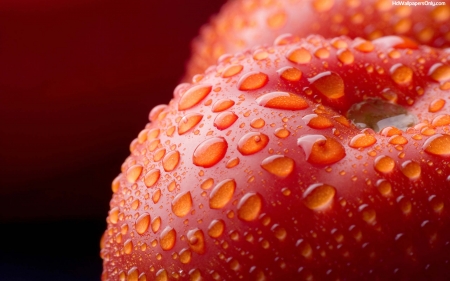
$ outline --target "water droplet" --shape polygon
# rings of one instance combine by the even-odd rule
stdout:
[[[306,64],[310,62],[312,58],[311,53],[307,50],[306,49],[301,47],[302,48],[295,48],[291,50],[286,54],[286,58],[290,61],[294,63],[301,64]]]
[[[418,44],[411,39],[407,37],[397,36],[393,35],[395,36],[387,36],[376,39],[371,42],[376,46],[378,46],[383,49],[395,48],[396,49],[418,49]]]
[[[435,195],[430,195],[428,199],[433,210],[437,213],[441,213],[444,207],[444,203],[442,199],[441,199]]]
[[[269,54],[266,50],[262,49],[257,49],[259,50],[254,51],[253,55],[253,59],[256,60],[263,60],[267,58],[268,58]]]
[[[143,166],[139,165],[134,165],[130,167],[129,167],[126,173],[126,177],[128,182],[131,183],[135,183],[140,176],[142,172],[143,168]]]
[[[181,97],[178,104],[178,110],[182,111],[193,107],[199,103],[210,93],[212,89],[212,85],[196,85],[191,88],[184,93]]]
[[[412,80],[413,76],[413,70],[410,68],[404,65],[399,63],[392,66],[390,70],[391,76],[394,82],[400,85],[405,85],[409,84]]]
[[[309,79],[308,80],[314,88],[327,98],[332,99],[336,99],[340,98],[344,96],[344,82],[342,78],[337,74],[333,72],[327,71],[328,72],[323,72]]]
[[[243,66],[241,65],[230,65],[223,71],[222,76],[224,78],[228,78],[234,76],[238,74],[243,70]]]
[[[144,213],[138,217],[135,223],[135,229],[137,233],[141,235],[145,233],[147,231],[150,224],[150,216],[148,213]]]
[[[353,148],[365,148],[371,146],[377,142],[377,139],[373,136],[369,134],[366,134],[362,133],[364,134],[359,134],[353,137],[352,138],[349,143],[349,146]]]
[[[233,124],[234,124],[238,117],[235,113],[227,111],[226,112],[222,112],[217,115],[214,121],[214,125],[217,129],[222,130],[224,130],[228,128]]]
[[[315,114],[310,114],[305,116],[301,119],[310,127],[316,129],[324,129],[333,127],[333,124],[329,118]]]
[[[196,268],[193,269],[189,271],[190,281],[201,281],[203,280],[200,270]]]
[[[435,7],[433,11],[431,12],[431,16],[435,21],[440,22],[447,22],[450,18],[450,7],[446,5],[442,6],[439,6]]]
[[[187,192],[181,193],[176,196],[171,203],[172,211],[175,215],[179,217],[183,217],[187,215],[190,211],[192,207],[192,199],[191,194],[188,190]]]
[[[395,166],[395,160],[388,156],[382,155],[383,156],[378,156],[374,161],[374,166],[375,170],[381,173],[388,173],[392,172]]]
[[[240,265],[238,261],[236,259],[229,257],[231,258],[227,259],[227,263],[228,263],[230,269],[236,271],[238,271],[240,269]]]
[[[238,89],[242,91],[248,91],[260,89],[266,85],[269,79],[267,75],[261,72],[249,72],[241,77],[237,85]]]
[[[250,275],[252,279],[250,280],[257,281],[267,281],[267,279],[263,271],[259,269],[256,268],[256,266],[252,266],[249,271]]]
[[[187,232],[188,245],[189,244],[191,250],[198,254],[204,254],[205,252],[205,241],[203,231],[197,228],[194,229]]]
[[[446,156],[450,155],[450,135],[445,134],[445,135],[440,134],[436,134],[428,139],[424,144],[423,147],[424,151],[430,154],[435,155],[442,156]]]
[[[159,180],[160,176],[160,170],[156,169],[152,169],[154,170],[151,170],[145,175],[144,180],[145,185],[149,188],[150,187],[151,187]]]
[[[194,113],[184,116],[179,122],[178,125],[178,134],[181,135],[185,134],[186,133],[192,129],[194,127],[202,120],[203,116],[202,114]]]
[[[440,111],[444,106],[446,102],[442,99],[435,99],[430,103],[428,111],[434,113]]]
[[[285,240],[285,239],[287,235],[286,229],[277,224],[274,224],[271,229],[277,239],[281,241]]]
[[[381,179],[377,181],[376,186],[379,192],[384,196],[390,196],[391,194],[392,188],[391,184],[387,180]]]
[[[151,222],[151,226],[153,233],[155,233],[160,229],[161,223],[161,218],[158,216],[159,217],[155,217]]]
[[[374,45],[369,41],[363,40],[361,40],[355,44],[354,48],[359,51],[366,53],[369,53],[373,51],[374,49]]]
[[[118,207],[115,207],[111,209],[109,213],[109,221],[114,224],[116,224],[118,221],[118,216],[120,211]]]
[[[301,39],[298,37],[288,33],[286,33],[278,36],[274,41],[274,45],[276,46],[280,46],[290,44],[292,44],[299,41]]]
[[[270,173],[279,177],[283,178],[288,176],[293,172],[295,164],[294,160],[288,157],[281,155],[274,155],[267,158],[262,161],[261,166],[262,168]]]
[[[285,92],[272,92],[263,95],[256,99],[256,103],[261,106],[268,108],[282,109],[287,110],[300,110],[308,108],[308,103],[304,99],[297,95]]]
[[[152,200],[154,203],[154,204],[158,203],[161,197],[161,191],[159,188],[155,190],[152,196]]]
[[[226,153],[228,148],[228,144],[224,138],[220,137],[214,137],[204,141],[198,145],[194,152],[193,157],[193,163],[197,166],[208,168],[213,166],[223,159]]]
[[[233,100],[226,99],[222,99],[215,102],[212,107],[212,112],[221,112],[228,109],[232,107],[235,103]]]
[[[305,206],[312,210],[322,210],[328,207],[331,203],[334,198],[336,191],[334,187],[326,184],[319,183],[313,184],[309,186],[303,195],[303,202]]]
[[[299,239],[296,243],[296,247],[298,248],[300,255],[301,255],[305,258],[309,258],[308,259],[312,257],[312,248],[310,244],[303,239]]]
[[[338,60],[344,64],[344,65],[348,65],[353,63],[354,61],[354,57],[353,53],[349,50],[347,49],[343,49],[345,50],[340,50],[337,52]]]
[[[400,135],[397,135],[390,137],[388,142],[391,144],[396,145],[404,145],[408,143],[408,140],[404,137]]]
[[[290,131],[284,128],[277,128],[274,133],[277,137],[282,139],[286,138],[290,135]]]
[[[315,0],[312,2],[314,9],[318,12],[326,12],[330,10],[333,6],[334,4],[334,0]]]
[[[231,199],[235,191],[236,187],[236,182],[232,179],[226,179],[217,184],[213,189],[210,194],[209,204],[210,208],[215,209],[220,209],[224,207]]]
[[[332,38],[331,44],[334,48],[339,49],[344,49],[348,47],[348,45],[346,41],[340,38],[334,38],[333,40]]]
[[[225,224],[223,220],[218,219],[214,219],[210,224],[208,227],[208,232],[209,236],[213,238],[217,238],[221,236],[223,233],[225,228]]]
[[[324,165],[332,164],[338,162],[346,156],[345,150],[341,143],[330,137],[326,137],[322,135],[305,135],[307,136],[300,137],[297,141],[297,145],[301,146],[305,154],[307,161],[313,164],[317,164]]]
[[[277,72],[281,78],[287,81],[293,82],[297,82],[300,80],[302,76],[302,72],[298,69],[293,67],[287,66],[288,67],[284,67],[277,71]]]
[[[137,267],[133,267],[128,271],[127,275],[127,279],[125,280],[130,281],[138,281],[139,275],[139,273]]]
[[[250,132],[245,135],[239,140],[238,144],[238,148],[239,152],[243,155],[249,155],[254,154],[260,151],[265,148],[269,141],[269,140],[268,136],[262,133],[256,132]]]
[[[250,125],[252,128],[259,129],[263,127],[264,127],[265,123],[264,119],[258,118],[256,118],[252,120]]]
[[[168,226],[161,232],[159,241],[160,243],[161,248],[165,251],[167,251],[171,250],[174,246],[176,241],[176,231],[172,227]]]
[[[261,196],[257,193],[246,193],[240,200],[237,206],[238,213],[238,217],[243,220],[246,221],[251,221],[255,220],[258,216],[261,210],[262,206],[262,200]]]
[[[330,54],[329,50],[323,47],[322,48],[318,48],[315,52],[314,54],[317,58],[322,59],[326,59],[328,58]]]
[[[367,205],[368,204],[364,204],[359,207],[359,211],[361,214],[363,220],[369,224],[374,224],[376,219],[376,211],[372,208]]]
[[[240,159],[237,157],[235,157],[231,159],[226,163],[226,168],[232,168],[236,166],[240,163]]]
[[[162,161],[163,167],[166,172],[169,172],[174,170],[177,166],[180,160],[180,153],[177,151],[172,151],[165,155],[165,156]]]
[[[126,254],[130,254],[132,252],[133,248],[133,244],[131,239],[127,239],[129,240],[125,241],[124,246],[124,253]]]
[[[184,264],[186,264],[190,262],[192,257],[192,254],[190,250],[186,248],[185,248],[181,250],[179,254],[180,262]]]
[[[450,124],[450,115],[446,114],[441,114],[443,115],[439,115],[434,118],[433,119],[431,123],[432,126],[438,127],[445,126]]]
[[[434,80],[440,82],[447,81],[445,80],[450,80],[450,65],[444,65],[441,63],[436,63],[430,68],[429,73],[430,77]]]
[[[404,196],[399,196],[396,200],[399,205],[401,210],[404,215],[408,215],[411,213],[412,207],[411,201],[409,200]]]
[[[150,111],[149,116],[149,120],[152,122],[158,121],[160,113],[162,113],[167,107],[167,105],[163,104],[161,104],[156,106]]]
[[[393,29],[394,27],[394,32],[398,34],[404,34],[411,30],[412,22],[411,20],[407,18],[402,18],[404,19],[400,19],[398,22],[394,24]]]
[[[156,277],[155,281],[167,281],[169,280],[167,271],[165,269],[161,269],[156,273]]]
[[[117,192],[119,189],[120,188],[120,184],[121,174],[117,176],[113,181],[111,185],[111,188],[113,193],[117,193]]]
[[[286,22],[287,18],[287,16],[285,12],[283,11],[279,11],[267,18],[267,23],[270,28],[274,29],[278,29],[284,26]]]
[[[410,160],[403,162],[401,166],[401,170],[404,175],[411,180],[415,180],[421,177],[421,169],[420,164],[414,161]]]

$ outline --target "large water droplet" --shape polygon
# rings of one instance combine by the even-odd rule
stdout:
[[[413,75],[413,70],[410,68],[402,64],[397,64],[392,66],[390,70],[391,76],[394,82],[400,85],[407,85],[412,81]]]
[[[309,186],[303,195],[303,202],[305,206],[312,210],[322,210],[328,207],[331,203],[335,195],[336,191],[333,186],[326,184],[318,183]]]
[[[232,107],[235,103],[233,100],[227,99],[222,99],[215,102],[212,107],[212,112],[220,112],[228,109]]]
[[[354,57],[353,53],[350,50],[346,49],[342,49],[344,50],[339,50],[337,53],[338,60],[345,65],[348,65],[353,63],[354,61]]]
[[[168,226],[161,232],[160,236],[160,240],[159,238],[161,248],[165,251],[167,251],[171,250],[174,246],[176,241],[176,231],[172,227]]]
[[[212,85],[196,85],[191,88],[184,93],[181,97],[178,104],[178,110],[182,111],[193,107],[199,103],[201,101],[210,93],[212,89]]]
[[[133,267],[128,271],[127,275],[127,279],[125,280],[130,281],[138,281],[139,276],[139,272],[137,268],[138,267]]]
[[[215,209],[220,209],[224,207],[231,199],[235,191],[236,187],[236,182],[232,179],[226,179],[217,184],[213,189],[210,194],[209,204],[210,208]]]
[[[312,58],[311,53],[307,50],[305,48],[299,47],[301,48],[295,48],[291,50],[286,54],[286,58],[290,61],[294,63],[301,64],[306,64],[310,62]]]
[[[444,106],[446,102],[445,100],[441,99],[435,99],[430,103],[428,111],[434,113],[440,111]]]
[[[214,137],[204,141],[198,145],[194,152],[193,157],[193,163],[197,166],[206,168],[211,167],[218,163],[221,159],[222,160],[226,153],[227,152],[228,144],[224,138],[220,137]]]
[[[237,207],[238,211],[238,217],[243,220],[246,221],[251,221],[255,220],[258,216],[261,210],[262,206],[262,200],[261,196],[257,193],[246,193],[240,200]]]
[[[135,229],[137,233],[141,235],[145,233],[147,231],[150,224],[150,216],[148,213],[144,213],[138,217],[135,223]]]
[[[287,110],[300,110],[304,109],[308,107],[308,103],[304,99],[297,95],[285,92],[272,92],[263,95],[256,99],[256,103],[261,106],[268,108],[282,109]]]
[[[214,125],[217,129],[222,130],[224,130],[228,128],[233,124],[234,124],[238,117],[235,113],[226,111],[228,112],[222,112],[217,115],[214,121]]]
[[[363,134],[359,134],[353,137],[352,138],[349,143],[349,146],[353,148],[365,148],[371,146],[377,142],[377,140],[374,136],[370,134],[366,134],[362,133]]]
[[[245,135],[239,140],[238,144],[238,148],[239,152],[243,155],[249,155],[254,154],[260,151],[265,148],[269,141],[269,140],[268,136],[262,133],[256,132],[250,132]]]
[[[129,183],[135,183],[140,176],[143,169],[143,166],[141,165],[134,165],[130,167],[129,167],[126,173],[126,178]]]
[[[167,271],[165,269],[161,269],[156,273],[156,277],[155,281],[168,281],[169,279]]]
[[[308,80],[315,89],[320,93],[326,97],[330,99],[336,99],[340,98],[344,96],[344,82],[342,78],[338,74],[333,72],[327,71],[328,72],[323,72],[309,79]]]
[[[187,232],[188,245],[189,244],[191,250],[198,254],[204,254],[205,252],[205,241],[203,231],[197,228],[194,229]]]
[[[174,170],[177,166],[180,160],[180,153],[177,151],[172,151],[165,155],[165,156],[162,161],[163,167],[166,172],[169,172]]]
[[[172,211],[175,215],[179,217],[183,217],[187,215],[190,211],[192,207],[192,199],[191,194],[188,190],[187,192],[181,193],[176,196],[173,200],[171,205],[172,209]]]
[[[368,204],[364,204],[359,207],[359,211],[361,214],[363,220],[369,224],[374,224],[376,219],[376,211],[372,208],[367,205]]]
[[[310,114],[305,116],[301,119],[310,127],[316,129],[323,129],[330,128],[334,126],[330,119],[326,117],[317,115],[318,114]]]
[[[288,157],[281,155],[274,155],[267,158],[262,161],[261,166],[262,168],[270,173],[279,177],[283,178],[288,176],[293,172],[295,164],[294,160]]]
[[[300,80],[302,76],[302,72],[298,69],[293,67],[287,66],[288,67],[283,67],[283,68],[277,71],[277,72],[281,78],[287,81],[292,82],[296,82]]]
[[[326,165],[335,163],[339,161],[344,158],[346,154],[344,148],[341,143],[330,137],[326,137],[322,135],[305,135],[307,136],[300,137],[297,141],[297,145],[301,146],[305,154],[307,161],[313,164]]]
[[[269,80],[268,76],[264,73],[260,72],[249,72],[241,77],[237,85],[238,89],[242,91],[247,91],[256,90],[261,88],[265,86]]]
[[[221,236],[223,233],[225,228],[225,224],[223,220],[219,219],[216,219],[212,221],[208,227],[208,232],[209,236],[213,238],[217,238]]]
[[[395,166],[395,160],[388,156],[382,155],[383,156],[378,156],[374,161],[374,166],[375,170],[381,173],[388,173],[392,172]]]
[[[420,164],[414,161],[410,160],[409,160],[402,163],[401,168],[402,173],[408,178],[411,180],[415,180],[420,178],[421,174],[421,169]]]
[[[439,134],[437,134],[431,137],[424,143],[423,148],[427,153],[440,156],[449,156],[450,154],[450,135],[444,134],[446,135]]]
[[[184,264],[186,264],[190,262],[192,257],[192,254],[190,250],[186,248],[185,248],[181,250],[179,254],[180,262]]]
[[[194,127],[202,120],[203,116],[202,114],[194,113],[184,116],[179,122],[178,125],[178,134],[181,135],[185,134],[186,133],[192,129]]]
[[[160,170],[158,169],[154,169],[152,170],[151,170],[146,174],[144,178],[144,182],[147,187],[151,187],[159,180],[160,176]]]

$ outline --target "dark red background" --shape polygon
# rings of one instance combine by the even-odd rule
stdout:
[[[190,50],[190,41],[196,36],[201,25],[207,22],[210,15],[217,12],[224,1],[184,0],[161,1],[145,0],[126,1],[122,0],[1,0],[0,5],[0,216],[2,247],[0,251],[0,270],[3,280],[100,280],[101,262],[98,256],[98,242],[104,228],[111,193],[110,182],[119,173],[122,162],[129,154],[128,145],[148,121],[148,113],[153,106],[168,102],[183,72]]]

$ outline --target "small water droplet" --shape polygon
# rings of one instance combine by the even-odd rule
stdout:
[[[402,173],[408,178],[411,180],[415,180],[420,178],[421,174],[421,169],[420,164],[414,161],[410,160],[409,160],[402,163],[401,168]]]
[[[354,61],[354,57],[353,53],[350,50],[346,49],[342,49],[344,50],[340,50],[337,52],[338,60],[344,64],[344,65],[348,65],[353,63]]]
[[[265,86],[269,80],[268,76],[264,73],[260,72],[249,72],[241,77],[237,85],[238,89],[242,91],[247,91],[256,90],[261,88]]]
[[[158,169],[155,169],[151,170],[145,175],[144,180],[145,185],[149,188],[150,187],[151,187],[159,180],[160,176],[160,170]]]
[[[430,103],[428,111],[434,113],[440,111],[444,106],[446,102],[442,99],[435,99]]]
[[[310,127],[316,129],[323,129],[330,128],[334,126],[330,119],[326,117],[317,115],[318,114],[310,114],[305,116],[301,119]]]
[[[156,277],[155,281],[168,281],[169,279],[167,271],[165,269],[161,269],[156,273]]]
[[[161,218],[158,216],[154,218],[151,222],[151,226],[153,233],[155,233],[160,229],[161,223]]]
[[[307,161],[313,164],[317,164],[324,165],[332,164],[338,162],[346,156],[345,150],[341,143],[330,137],[326,137],[322,135],[305,135],[307,136],[300,137],[297,141],[297,145],[301,146],[305,154]]]
[[[192,199],[191,194],[188,190],[187,192],[181,193],[176,196],[171,203],[172,211],[175,215],[179,217],[183,217],[187,215],[190,211],[192,207]]]
[[[395,166],[395,160],[388,156],[382,155],[383,156],[378,156],[374,161],[374,167],[376,171],[386,174],[387,173],[391,173],[393,170]]]
[[[260,118],[256,118],[252,120],[250,125],[252,128],[259,129],[263,127],[264,127],[265,123],[264,119]]]
[[[429,73],[430,77],[434,80],[440,82],[447,81],[445,80],[450,80],[450,65],[445,65],[441,63],[436,63],[430,68]]]
[[[226,163],[226,168],[232,168],[236,166],[240,163],[240,159],[237,157],[235,157],[231,159]]]
[[[396,200],[400,207],[400,209],[404,215],[408,215],[411,213],[412,207],[411,201],[409,200],[404,196],[398,196]]]
[[[297,82],[301,79],[302,75],[302,73],[299,69],[292,67],[288,66],[280,69],[277,72],[281,78],[287,81],[292,82]]]
[[[372,52],[374,49],[374,45],[369,41],[363,40],[361,40],[357,42],[354,47],[355,49],[361,52],[368,53]]]
[[[235,191],[236,187],[236,182],[232,179],[226,179],[217,184],[213,189],[210,194],[209,204],[210,208],[215,209],[220,209],[224,207],[231,199]]]
[[[400,135],[395,135],[391,137],[390,137],[388,142],[391,144],[396,145],[404,145],[408,143],[408,140],[404,137]]]
[[[330,185],[319,183],[310,185],[303,195],[303,202],[305,206],[312,210],[322,210],[328,207],[331,203],[335,195],[336,191],[334,187]]]
[[[212,108],[212,112],[221,112],[228,109],[232,107],[235,103],[233,100],[227,99],[220,99],[213,104]]]
[[[181,135],[185,134],[186,133],[192,129],[194,127],[202,120],[203,116],[202,114],[194,113],[186,115],[179,121],[178,126],[178,134]]]
[[[391,194],[392,188],[391,184],[387,180],[381,179],[377,181],[376,186],[379,192],[384,196],[390,196]]]
[[[257,193],[246,193],[240,200],[237,206],[238,213],[238,217],[242,220],[247,221],[251,221],[255,220],[258,216],[261,210],[262,206],[262,200],[261,196]]]
[[[210,224],[208,227],[208,232],[209,236],[213,238],[217,238],[221,236],[223,233],[225,228],[225,224],[223,220],[218,219],[214,219]]]
[[[224,138],[220,137],[214,137],[204,141],[198,145],[194,152],[193,157],[193,164],[202,167],[207,168],[211,167],[215,165],[221,160],[222,160],[226,153],[228,148],[228,144]]]
[[[178,104],[178,110],[182,111],[193,107],[199,103],[210,93],[212,89],[212,85],[196,85],[191,88],[184,93],[181,97]]]
[[[286,58],[290,61],[294,63],[301,64],[306,64],[310,62],[312,58],[311,53],[307,50],[305,48],[299,47],[301,48],[295,48],[291,50],[286,54]]]
[[[163,167],[166,172],[169,172],[174,170],[177,166],[180,160],[180,153],[177,151],[172,151],[165,155],[165,156],[162,161]]]
[[[377,141],[377,139],[373,136],[371,134],[367,134],[361,133],[363,134],[359,134],[353,137],[352,138],[349,143],[349,146],[353,148],[364,148],[369,147],[376,143]]]
[[[224,78],[228,78],[234,76],[238,74],[243,70],[243,66],[241,65],[231,65],[224,69],[224,70],[222,74],[223,79]]]
[[[407,37],[398,36],[392,35],[394,36],[387,36],[376,39],[371,42],[376,46],[378,46],[383,49],[395,48],[396,49],[418,49],[418,44],[411,39]]]
[[[118,222],[118,218],[119,214],[120,211],[118,207],[115,207],[111,209],[109,213],[109,221],[114,224],[116,224]]]
[[[127,239],[129,240],[125,241],[124,246],[124,253],[126,254],[130,254],[132,252],[133,248],[133,244],[131,239]]]
[[[304,99],[297,95],[285,92],[272,92],[263,95],[256,99],[256,103],[261,106],[268,108],[282,109],[287,110],[300,110],[308,108],[308,103]]]
[[[142,165],[134,165],[130,167],[129,167],[126,173],[126,177],[128,182],[131,183],[135,183],[142,173],[143,167]]]
[[[277,137],[282,139],[286,138],[290,135],[290,131],[284,128],[277,128],[274,133]]]
[[[147,231],[150,224],[150,216],[148,213],[144,213],[138,217],[135,223],[135,229],[137,233],[141,235],[145,233]]]
[[[296,247],[297,247],[301,256],[308,259],[312,257],[313,250],[310,244],[303,239],[299,239],[296,243]]]
[[[376,219],[376,211],[372,208],[367,205],[368,204],[364,204],[359,207],[359,211],[361,214],[363,220],[369,224],[374,224]]]
[[[428,201],[429,201],[432,208],[436,213],[441,213],[444,207],[444,203],[442,199],[435,195],[431,195],[430,197],[429,195]]]
[[[445,135],[440,134],[436,134],[428,139],[424,144],[423,147],[424,151],[430,154],[435,155],[442,156],[446,156],[450,155],[450,135],[445,134]]]
[[[161,197],[161,191],[159,188],[155,190],[152,196],[152,200],[154,203],[154,204],[158,203]]]
[[[281,241],[284,241],[287,235],[286,229],[277,224],[274,224],[271,229],[277,239]]]
[[[222,130],[224,130],[228,128],[233,124],[234,124],[238,117],[235,113],[227,111],[226,112],[222,112],[217,115],[214,121],[214,125],[217,129]]]
[[[188,245],[189,244],[191,250],[198,254],[204,254],[205,252],[205,241],[203,231],[197,228],[194,229],[187,232]]]
[[[332,99],[336,99],[340,98],[344,96],[344,82],[342,78],[337,74],[333,72],[327,71],[328,72],[323,72],[309,79],[308,80],[314,88],[327,98]]]
[[[243,155],[249,155],[254,154],[260,151],[265,148],[269,141],[269,140],[268,136],[262,133],[256,132],[251,132],[246,134],[239,140],[238,144],[238,148],[239,152]]]
[[[161,248],[165,251],[167,251],[171,250],[174,246],[176,241],[176,231],[172,227],[168,226],[161,232],[159,241],[160,243]]]
[[[261,166],[262,168],[270,173],[279,177],[283,178],[288,176],[293,172],[295,164],[294,160],[286,156],[280,155],[274,155],[267,158],[262,161]]]
[[[409,84],[412,80],[413,76],[413,70],[409,67],[399,63],[392,66],[390,70],[391,76],[394,82],[400,85],[405,85]]]

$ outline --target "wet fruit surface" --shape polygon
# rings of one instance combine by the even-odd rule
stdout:
[[[399,56],[387,59],[394,45],[407,42],[400,37],[382,38],[376,41],[351,40],[345,37],[326,40],[316,35],[292,44],[251,49],[243,53],[223,58],[218,65],[209,69],[197,83],[177,86],[170,104],[152,112],[150,121],[131,146],[131,155],[124,162],[120,175],[112,183],[113,195],[101,252],[104,263],[103,280],[210,280],[314,280],[357,279],[366,275],[370,279],[405,279],[417,277],[433,280],[449,274],[450,250],[449,189],[450,153],[448,91],[440,86],[449,80],[445,75],[450,53],[429,47],[397,48]],[[347,119],[355,104],[376,109],[368,114],[370,121],[358,117]],[[390,120],[403,114],[417,116],[415,122],[406,124],[402,118]],[[394,107],[378,117],[376,108],[379,104]],[[283,17],[278,15],[270,21],[273,26],[282,25]],[[377,130],[360,124],[377,123]],[[313,55],[319,49],[326,50],[327,55]],[[329,1],[316,1],[325,9]],[[304,64],[306,52],[312,54]],[[343,58],[341,48],[349,52]]]

